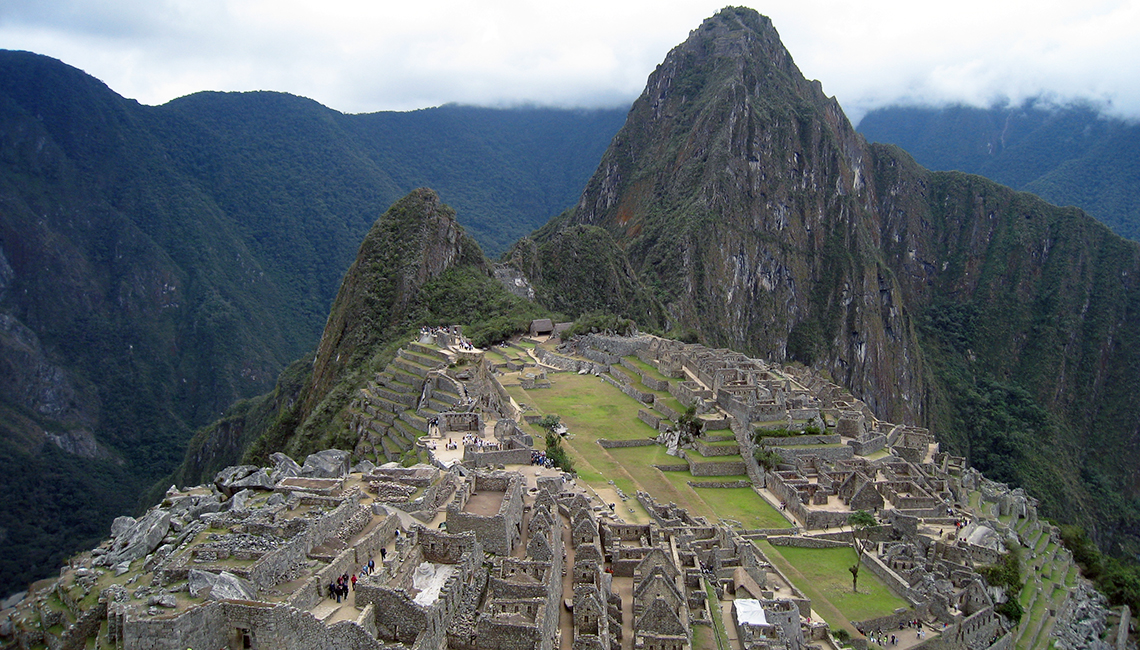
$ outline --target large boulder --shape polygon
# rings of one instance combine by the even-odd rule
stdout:
[[[302,468],[291,458],[285,454],[280,452],[276,452],[269,457],[270,461],[274,463],[274,467],[271,476],[275,483],[284,478],[301,476]]]
[[[189,572],[189,591],[192,596],[203,597],[213,600],[256,600],[256,588],[248,581],[225,571],[216,574],[191,568]]]
[[[351,468],[351,473],[356,473],[367,474],[373,471],[377,466],[369,460],[365,459]]]
[[[171,515],[168,511],[156,508],[152,510],[128,528],[122,531],[115,538],[110,551],[100,558],[102,564],[109,566],[131,561],[144,557],[157,548],[170,529]]]
[[[126,516],[115,517],[111,527],[111,538],[117,538],[136,524],[136,518]]]
[[[258,471],[261,468],[251,465],[239,465],[228,467],[218,472],[214,479],[214,485],[224,494],[229,497],[242,488],[234,486],[234,483],[243,479]]]
[[[239,489],[249,489],[272,490],[276,483],[271,477],[267,469],[261,468],[255,472],[239,480],[232,482],[231,487]]]
[[[339,478],[349,474],[350,466],[350,452],[333,449],[329,449],[309,455],[306,459],[300,475],[307,478]]]
[[[243,511],[248,509],[248,502],[255,496],[254,492],[248,489],[244,489],[234,494],[230,501],[230,508],[231,512]]]

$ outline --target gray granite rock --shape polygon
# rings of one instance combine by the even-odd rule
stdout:
[[[117,538],[124,532],[132,527],[137,521],[132,517],[126,516],[115,517],[111,527],[111,538]]]
[[[376,468],[375,464],[366,459],[351,468],[351,473],[358,473],[367,474]]]
[[[175,596],[170,594],[161,595],[151,596],[148,600],[148,606],[155,606],[167,608],[175,608],[177,605],[177,601]]]
[[[100,558],[100,563],[109,566],[131,561],[144,557],[157,548],[170,529],[171,514],[167,511],[156,508],[151,511],[117,536],[111,549],[107,555]]]
[[[269,472],[264,468],[260,468],[255,472],[239,480],[231,482],[230,487],[237,489],[250,489],[273,490],[276,482],[270,476]]]
[[[191,594],[200,597],[204,596],[212,600],[254,600],[256,596],[256,590],[251,583],[228,572],[224,571],[218,574],[192,569],[189,573],[189,590]]]
[[[248,509],[248,503],[255,495],[254,491],[247,489],[243,489],[232,496],[230,500],[230,511],[240,511]]]
[[[309,478],[338,478],[349,474],[349,452],[340,450],[331,449],[312,454],[307,457],[301,471],[301,476]]]
[[[274,468],[271,475],[275,482],[279,481],[284,478],[300,476],[302,469],[294,460],[285,454],[280,452],[276,452],[270,456],[270,461],[274,463]]]
[[[248,465],[241,465],[239,466],[230,466],[218,472],[214,479],[214,484],[217,489],[227,496],[231,496],[242,488],[234,486],[234,483],[243,479],[261,469],[256,466]]]

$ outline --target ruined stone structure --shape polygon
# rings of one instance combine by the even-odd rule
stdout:
[[[839,529],[855,509],[874,513],[880,525],[865,531],[863,566],[910,605],[905,611],[852,624],[868,636],[917,618],[933,632],[924,648],[1004,650],[1021,634],[997,610],[1011,596],[987,585],[976,568],[999,561],[1014,544],[1031,549],[1027,563],[1072,566],[1065,550],[1055,550],[1056,531],[1037,519],[1036,503],[1023,492],[987,480],[956,457],[940,452],[930,431],[881,421],[849,393],[804,369],[776,366],[735,353],[656,338],[591,335],[533,355],[550,363],[531,380],[555,368],[596,373],[642,401],[661,433],[657,440],[600,441],[612,446],[664,444],[693,475],[748,474],[724,485],[762,487],[799,525],[801,534],[745,530],[728,522],[714,523],[640,492],[637,496],[652,522],[631,524],[558,471],[487,471],[486,466],[530,466],[533,441],[517,422],[526,417],[494,377],[494,364],[464,347],[463,363],[446,367],[435,348],[442,339],[462,342],[459,332],[448,328],[411,345],[360,395],[357,423],[371,447],[378,421],[387,436],[406,436],[433,465],[350,464],[351,453],[328,449],[299,463],[275,453],[272,467],[227,467],[208,485],[168,492],[163,503],[138,519],[116,519],[111,539],[70,562],[50,590],[70,611],[70,617],[44,606],[43,594],[30,599],[40,626],[12,627],[19,644],[80,649],[93,634],[113,648],[159,650],[193,648],[363,648],[369,650],[621,650],[691,650],[696,626],[711,626],[721,610],[729,612],[738,650],[800,650],[826,643],[828,626],[811,618],[811,601],[770,563],[753,541],[765,536],[773,546],[850,547],[851,531]],[[670,394],[698,411],[701,433],[683,441],[670,413],[635,385]],[[1104,631],[1073,614],[1078,605],[1065,605],[1056,633],[1072,648]],[[450,436],[467,437],[459,462],[443,463],[432,446]],[[410,449],[379,442],[378,458],[407,457]],[[779,462],[765,470],[753,456],[757,449],[775,452]],[[338,597],[329,589],[346,575],[357,578],[353,588]],[[656,372],[628,361],[633,355]]]

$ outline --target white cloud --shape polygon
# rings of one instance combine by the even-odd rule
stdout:
[[[416,108],[450,102],[489,104],[619,105],[632,101],[667,51],[722,5],[715,1],[587,0],[570,4],[517,0],[498,2],[439,0],[426,5],[393,1],[325,0],[319,3],[297,0],[8,0],[0,9],[0,46],[53,55],[102,79],[121,94],[154,104],[200,90],[279,90],[310,97],[339,110],[351,112]],[[892,0],[778,0],[757,8],[770,16],[806,76],[819,79],[855,120],[870,108],[892,103],[987,103],[1043,95],[1057,99],[1084,98],[1110,105],[1114,113],[1140,117],[1140,88],[1134,73],[1140,66],[1140,0],[1074,3],[1069,0],[966,0],[942,6]]]

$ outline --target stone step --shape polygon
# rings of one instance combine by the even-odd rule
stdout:
[[[405,347],[408,351],[421,356],[431,358],[441,362],[447,362],[450,360],[447,354],[441,350],[430,347],[417,342],[413,342]]]
[[[422,391],[423,381],[424,380],[402,372],[397,373],[401,379],[394,377],[387,377],[384,382],[377,384],[377,388],[385,388],[389,390],[401,393],[413,393],[418,394]]]
[[[441,401],[433,395],[428,401],[426,406],[420,411],[430,411],[433,415],[450,410],[453,403]]]
[[[400,418],[411,425],[420,432],[424,433],[428,433],[428,424],[426,418],[409,409],[400,413]]]
[[[414,393],[403,393],[394,391],[384,387],[379,386],[373,391],[377,396],[397,404],[403,405],[403,408],[409,408],[414,407],[420,395]]]
[[[423,432],[416,429],[409,423],[401,418],[398,418],[393,424],[391,432],[402,439],[403,443],[410,446]]]
[[[461,396],[447,390],[435,389],[432,393],[432,398],[449,405],[453,405],[461,402],[462,400]]]
[[[446,366],[446,361],[430,356],[417,353],[404,348],[398,351],[398,357],[412,362],[418,365],[431,369],[436,369]]]
[[[402,450],[393,437],[388,437],[381,440],[382,451],[386,459],[386,462],[397,461],[399,460],[402,454]]]
[[[391,366],[415,375],[421,379],[426,377],[431,368],[419,364],[414,361],[402,357],[398,357],[391,362]]]
[[[422,382],[421,378],[413,374],[407,373],[389,364],[382,373],[377,374],[375,382],[381,385],[386,385],[394,382],[415,387]]]

